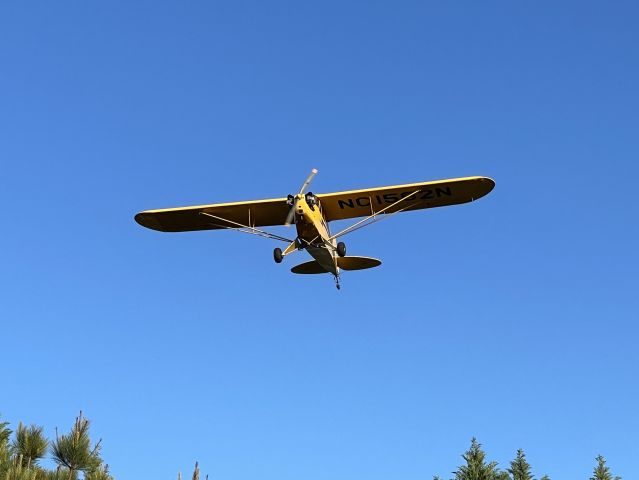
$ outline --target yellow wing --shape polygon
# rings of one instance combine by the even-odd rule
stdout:
[[[264,226],[283,225],[285,221],[290,208],[286,203],[286,198],[273,199],[205,205],[145,211],[138,213],[134,219],[142,226],[152,229],[167,232],[173,232],[221,229],[238,226],[200,214],[205,213],[243,225],[257,227]]]
[[[485,177],[467,177],[443,180],[366,189],[338,192],[326,194],[317,194],[324,216],[329,221],[368,216],[378,212],[407,196],[413,194],[405,200],[388,209],[383,213],[392,213],[402,210],[406,211],[452,205],[470,202],[482,197],[490,192],[494,187],[495,183],[492,179]]]
[[[402,198],[412,194],[409,198],[388,209],[383,213],[391,213],[401,210],[415,210],[471,202],[489,193],[494,188],[494,181],[486,177],[467,177],[463,178],[348,191],[323,194],[318,194],[324,216],[329,221],[367,216],[388,207]],[[142,226],[159,231],[170,232],[223,229],[238,226],[201,214],[204,213],[225,219],[238,224],[256,227],[284,225],[290,207],[286,203],[286,198],[204,205],[144,211],[137,214],[134,219]]]

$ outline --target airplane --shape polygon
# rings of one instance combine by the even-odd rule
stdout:
[[[274,261],[279,264],[287,256],[299,250],[306,250],[314,260],[292,267],[291,272],[298,274],[311,274],[332,273],[337,289],[340,289],[340,271],[368,269],[381,265],[381,261],[375,258],[346,255],[346,244],[340,240],[343,236],[401,212],[473,202],[491,192],[496,183],[490,178],[481,176],[467,177],[322,194],[314,194],[307,190],[318,171],[314,167],[297,194],[281,198],[194,206],[144,211],[135,215],[136,222],[147,228],[164,232],[176,232],[225,229],[246,233],[287,243],[286,249],[275,248],[273,252]],[[257,227],[278,226],[295,224],[297,235],[293,239],[272,233]],[[360,217],[364,218],[334,234],[330,231],[329,222]]]

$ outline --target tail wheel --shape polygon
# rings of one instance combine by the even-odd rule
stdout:
[[[336,247],[338,255],[343,258],[346,254],[346,246],[344,242],[339,242]]]
[[[279,264],[280,263],[282,262],[283,258],[282,250],[279,248],[275,248],[273,252],[274,261]]]

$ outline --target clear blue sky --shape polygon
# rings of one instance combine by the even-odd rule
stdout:
[[[638,478],[639,376],[637,269],[639,114],[639,9],[635,2],[4,2],[0,8],[1,315],[2,375],[0,410],[4,418],[66,429],[81,408],[93,422],[95,436],[104,438],[104,455],[118,479],[173,478],[197,459],[213,479],[422,479],[454,470],[473,435],[503,467],[523,446],[538,476],[587,479],[600,452],[624,479]],[[276,265],[272,260],[273,242],[229,232],[165,234],[143,229],[132,218],[143,209],[283,196],[297,189],[312,167],[320,169],[312,190],[321,192],[470,175],[488,175],[498,182],[492,194],[473,204],[400,215],[348,237],[349,253],[382,258],[382,268],[344,274],[342,291],[336,291],[329,276],[299,277],[288,272],[305,254]]]

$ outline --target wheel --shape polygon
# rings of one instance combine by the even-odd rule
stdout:
[[[337,245],[337,252],[340,257],[344,257],[346,254],[346,246],[344,242],[339,242]]]
[[[280,263],[281,263],[283,259],[282,250],[279,248],[275,248],[273,254],[275,262],[279,264]]]

